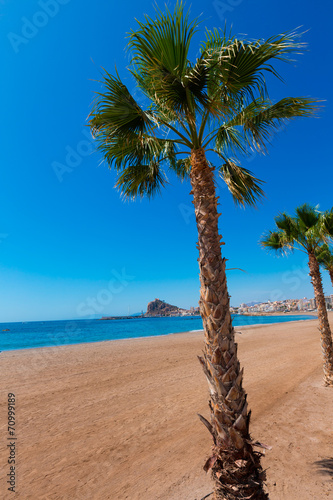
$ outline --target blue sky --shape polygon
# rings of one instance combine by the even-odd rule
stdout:
[[[0,297],[0,322],[77,318],[94,315],[134,313],[146,308],[147,302],[157,297],[183,307],[197,305],[199,290],[195,221],[187,183],[181,184],[171,175],[162,196],[151,201],[123,202],[114,188],[115,176],[101,161],[100,155],[96,153],[86,123],[95,91],[99,91],[100,66],[113,73],[115,65],[126,83],[128,56],[125,50],[127,32],[136,27],[135,18],[142,20],[144,13],[154,16],[153,1],[128,2],[73,0],[2,0],[0,5],[2,69],[1,88],[1,152]],[[265,182],[266,197],[257,210],[236,208],[226,188],[219,183],[221,208],[220,228],[226,244],[223,248],[229,267],[240,267],[248,272],[229,271],[228,281],[232,305],[253,300],[313,296],[303,253],[296,253],[288,258],[276,258],[265,253],[257,244],[261,234],[273,226],[273,217],[281,210],[291,211],[300,203],[320,204],[322,210],[332,206],[332,187],[330,130],[332,83],[332,70],[329,37],[333,9],[330,2],[235,0],[202,3],[196,0],[191,3],[192,16],[202,15],[202,28],[233,26],[233,32],[253,38],[266,37],[301,26],[309,49],[292,64],[278,64],[286,84],[268,79],[270,94],[275,101],[285,96],[309,96],[327,100],[319,118],[294,121],[275,138],[267,156],[251,158],[243,164]],[[328,277],[324,276],[325,293],[332,292]],[[59,164],[65,165],[67,170],[59,176]]]

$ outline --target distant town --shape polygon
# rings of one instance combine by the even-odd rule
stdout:
[[[231,307],[230,309],[232,314],[254,314],[277,313],[284,313],[300,311],[316,311],[316,300],[313,298],[310,299],[306,298],[302,299],[289,299],[277,301],[258,302],[254,302],[247,304],[243,303],[238,307]],[[325,300],[327,309],[333,309],[333,294],[324,298]]]

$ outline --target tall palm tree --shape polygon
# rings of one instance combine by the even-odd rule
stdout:
[[[292,33],[274,36],[267,40],[245,41],[218,30],[206,31],[206,37],[194,62],[189,61],[190,42],[198,29],[198,20],[191,21],[182,4],[178,3],[173,12],[157,10],[155,21],[146,16],[144,22],[138,22],[138,30],[130,32],[128,48],[133,53],[129,71],[142,95],[145,108],[136,101],[117,73],[103,75],[103,91],[97,95],[90,117],[91,129],[106,162],[118,172],[117,186],[125,197],[152,196],[167,183],[164,164],[181,179],[190,178],[197,225],[201,290],[199,303],[205,334],[204,356],[199,357],[210,388],[210,421],[200,417],[213,436],[213,452],[205,467],[206,472],[212,468],[216,499],[268,498],[263,489],[264,476],[260,463],[261,454],[255,450],[249,432],[250,415],[242,383],[243,375],[238,358],[230,312],[225,269],[225,259],[221,254],[221,237],[218,231],[218,218],[215,175],[222,176],[236,202],[241,205],[254,205],[263,194],[260,181],[234,158],[238,154],[248,154],[251,149],[264,150],[273,132],[290,118],[313,115],[317,101],[301,97],[283,99],[273,104],[269,99],[265,82],[265,74],[280,76],[270,63],[275,60],[287,60],[289,55],[300,47]],[[221,164],[217,169],[209,162],[206,155],[207,151],[213,151]]]
[[[333,253],[330,247],[327,243],[324,243],[318,250],[316,254],[317,259],[320,265],[329,273],[332,285],[333,287]]]
[[[296,213],[293,218],[285,213],[278,215],[275,219],[277,230],[271,231],[261,239],[261,243],[263,247],[279,252],[297,249],[307,253],[309,260],[309,269],[318,311],[319,327],[321,335],[321,343],[324,360],[324,383],[328,386],[333,386],[333,351],[332,336],[326,308],[319,263],[316,256],[324,240],[328,236],[325,227],[326,218],[332,218],[332,211],[328,213],[321,213],[306,203],[296,209]]]

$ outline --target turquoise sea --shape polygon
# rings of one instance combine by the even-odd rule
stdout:
[[[154,336],[172,334],[188,331],[202,330],[202,321],[200,317],[176,317],[174,318],[145,318],[110,320],[75,320],[15,323],[0,323],[0,351],[83,343]],[[309,315],[281,316],[246,316],[236,315],[232,320],[235,327],[247,325],[275,323],[315,318]]]

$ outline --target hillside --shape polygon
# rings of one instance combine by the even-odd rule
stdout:
[[[160,316],[176,316],[181,315],[187,313],[187,311],[178,307],[167,303],[157,298],[155,300],[148,303],[147,310],[145,317]]]

